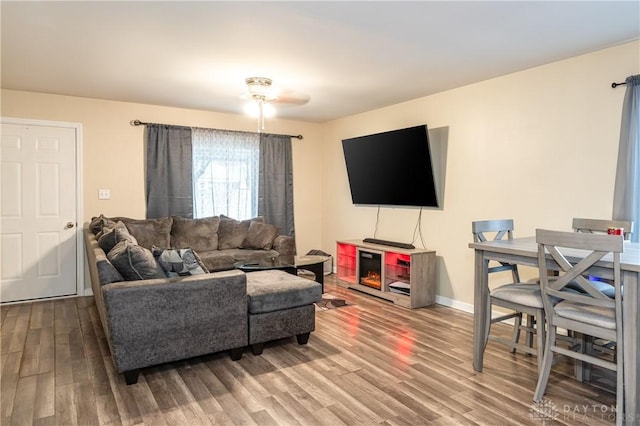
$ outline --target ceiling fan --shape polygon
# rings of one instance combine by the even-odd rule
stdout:
[[[275,115],[275,109],[272,104],[278,103],[279,104],[303,105],[309,102],[310,96],[290,90],[280,89],[273,87],[272,79],[265,77],[248,77],[245,81],[248,91],[248,93],[242,97],[251,100],[246,109],[248,114],[259,117],[259,127],[258,131],[264,130],[264,118]]]

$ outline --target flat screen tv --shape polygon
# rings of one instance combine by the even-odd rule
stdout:
[[[433,172],[427,124],[413,127],[342,140],[344,155],[353,204],[372,205],[405,206],[439,207]]]

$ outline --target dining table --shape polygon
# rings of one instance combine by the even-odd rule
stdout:
[[[617,407],[618,415],[623,414],[624,424],[631,425],[640,425],[640,405],[638,401],[638,391],[640,384],[640,290],[640,243],[625,241],[620,263],[621,267],[622,283],[624,287],[622,324],[623,330],[624,387],[625,391],[623,409]],[[484,338],[488,324],[489,306],[488,302],[489,294],[488,265],[490,261],[496,261],[533,267],[538,267],[538,247],[535,237],[518,238],[469,243],[469,247],[474,250],[474,320],[473,369],[479,372],[483,371]],[[561,249],[562,253],[572,262],[584,258],[587,250]],[[613,270],[613,257],[611,253],[599,261],[597,266],[607,269]]]

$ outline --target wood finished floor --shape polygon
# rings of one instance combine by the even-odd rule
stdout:
[[[472,315],[439,305],[410,311],[370,296],[336,286],[333,274],[325,280],[326,291],[355,305],[316,313],[316,328],[306,346],[298,346],[294,338],[268,344],[260,357],[246,351],[240,361],[232,362],[226,352],[144,369],[137,384],[127,387],[122,376],[115,373],[92,297],[86,297],[1,306],[0,425],[118,425],[123,424],[174,425],[220,424],[225,425],[480,425],[544,424],[532,416],[532,397],[537,377],[534,357],[511,353],[500,345],[488,343],[483,374],[472,370]],[[561,360],[552,373],[546,397],[554,404],[555,421],[546,424],[614,424],[607,407],[615,406],[615,395],[591,385],[578,383],[571,378],[572,366]],[[497,325],[501,333],[508,334],[509,327]]]

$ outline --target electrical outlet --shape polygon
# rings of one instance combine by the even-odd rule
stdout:
[[[98,198],[102,200],[106,200],[110,199],[110,189],[99,189],[99,191]]]

